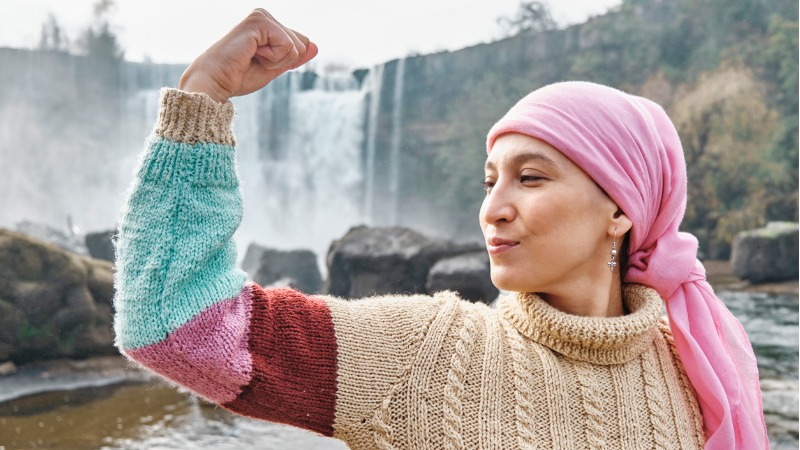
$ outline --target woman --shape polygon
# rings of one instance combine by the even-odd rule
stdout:
[[[241,414],[297,426],[344,440],[353,448],[673,448],[750,449],[767,447],[755,361],[743,329],[713,294],[696,259],[696,240],[677,231],[685,204],[685,169],[678,136],[662,109],[650,101],[591,83],[561,83],[537,90],[521,101],[489,131],[485,182],[487,195],[479,214],[496,286],[520,294],[502,300],[497,310],[461,301],[451,293],[348,301],[244,283],[231,238],[242,216],[236,171],[230,97],[256,91],[282,73],[314,58],[318,48],[303,35],[283,26],[264,10],[257,10],[189,66],[176,90],[164,90],[158,124],[145,152],[123,213],[117,245],[116,326],[118,346],[128,357],[209,400]],[[666,300],[671,325],[660,318]]]

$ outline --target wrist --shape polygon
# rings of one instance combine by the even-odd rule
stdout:
[[[208,77],[197,74],[190,67],[181,77],[179,82],[178,89],[186,92],[195,93],[203,93],[209,96],[210,98],[219,103],[225,103],[230,99],[231,93],[223,89],[216,83]]]

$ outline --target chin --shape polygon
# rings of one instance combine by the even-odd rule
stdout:
[[[534,292],[530,282],[530,276],[524,276],[500,270],[491,270],[491,279],[496,288],[501,290],[513,292]]]

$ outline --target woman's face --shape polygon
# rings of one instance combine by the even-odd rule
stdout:
[[[486,162],[485,179],[487,194],[480,211],[480,222],[491,261],[491,277],[496,287],[509,291],[551,294],[566,294],[588,283],[595,283],[610,273],[606,264],[610,258],[611,242],[613,238],[617,206],[586,173],[556,149],[544,141],[521,134],[504,134],[497,139]]]

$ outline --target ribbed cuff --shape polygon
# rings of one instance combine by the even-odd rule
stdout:
[[[159,115],[154,134],[173,141],[194,144],[200,142],[216,143],[231,146],[235,145],[235,140],[232,130],[232,122],[234,115],[234,108],[231,102],[220,103],[203,93],[191,93],[172,88],[166,88],[161,90],[161,95]]]

